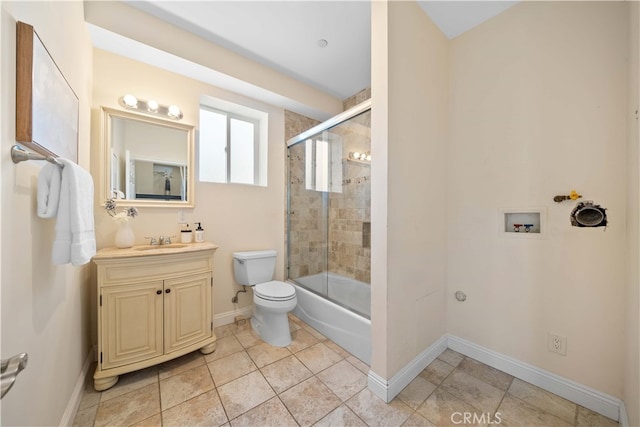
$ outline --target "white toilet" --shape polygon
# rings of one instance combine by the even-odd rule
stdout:
[[[279,281],[272,281],[277,253],[276,250],[233,252],[235,280],[240,284],[253,287],[255,309],[251,321],[251,325],[260,337],[266,342],[274,346],[283,347],[291,344],[291,335],[287,313],[295,308],[297,304],[295,289],[292,285]]]

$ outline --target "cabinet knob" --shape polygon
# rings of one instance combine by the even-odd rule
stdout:
[[[167,289],[166,288],[165,293],[170,293],[171,291],[171,289]]]
[[[159,295],[163,294],[162,293],[162,290],[158,290],[155,292]]]

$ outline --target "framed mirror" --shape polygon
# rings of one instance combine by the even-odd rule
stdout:
[[[102,121],[103,125],[102,138],[102,199],[112,198],[118,199],[118,206],[142,206],[187,208],[194,207],[194,137],[195,130],[194,126],[106,107],[102,107]]]

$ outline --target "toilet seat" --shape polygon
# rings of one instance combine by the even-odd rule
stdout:
[[[295,289],[292,285],[278,281],[271,281],[269,282],[261,283],[254,286],[253,291],[256,296],[262,299],[272,301],[287,301],[296,298]]]

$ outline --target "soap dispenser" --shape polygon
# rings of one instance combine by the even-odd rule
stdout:
[[[192,241],[192,230],[188,228],[188,224],[184,224],[185,227],[181,230],[181,243],[185,244],[187,243],[191,243]]]
[[[195,223],[198,225],[195,231],[195,242],[200,243],[204,242],[204,230],[201,226],[201,223],[199,222]]]

